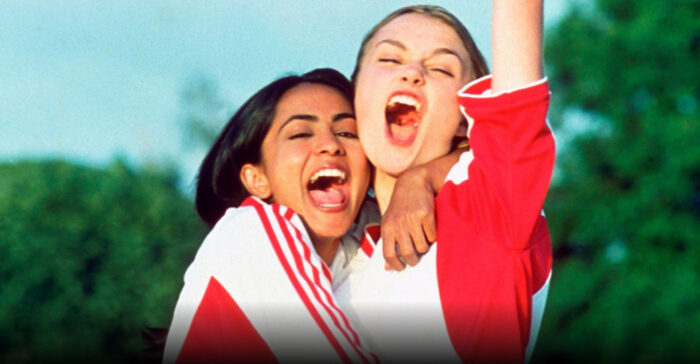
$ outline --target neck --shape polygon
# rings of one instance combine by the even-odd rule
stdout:
[[[339,246],[340,242],[340,238],[327,237],[323,237],[317,236],[310,231],[310,236],[315,249],[317,253],[326,264],[326,265],[330,266]]]
[[[397,179],[397,178],[388,174],[378,169],[375,172],[373,184],[376,197],[380,212],[383,215],[388,207]]]

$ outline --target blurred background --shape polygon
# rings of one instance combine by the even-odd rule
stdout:
[[[8,363],[81,361],[146,362],[140,331],[146,326],[165,327],[169,322],[185,270],[206,232],[192,209],[192,182],[198,165],[213,136],[246,98],[274,78],[319,67],[334,67],[349,76],[362,36],[381,18],[407,2],[249,2],[221,0],[204,2],[164,1],[7,1],[0,3],[0,262],[0,361]],[[700,0],[577,1],[546,0],[546,64],[553,93],[550,121],[557,135],[558,161],[545,209],[553,238],[555,263],[546,312],[532,362],[696,362],[700,357],[700,130]],[[436,1],[463,20],[488,59],[490,55],[490,1]]]

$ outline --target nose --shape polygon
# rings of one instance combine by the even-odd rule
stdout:
[[[409,84],[413,86],[420,86],[424,84],[424,75],[421,69],[416,65],[410,65],[406,65],[406,66],[401,75],[401,81]]]
[[[318,154],[332,155],[330,156],[344,155],[345,151],[342,145],[335,134],[330,130],[323,132],[318,134],[317,149]]]

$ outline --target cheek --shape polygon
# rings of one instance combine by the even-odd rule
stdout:
[[[363,86],[358,84],[355,95],[355,109],[356,117],[358,121],[358,128],[362,127],[360,125],[367,127],[365,122],[371,114],[371,107],[370,103],[373,98],[367,88]]]
[[[436,97],[437,103],[434,107],[439,115],[438,120],[443,120],[444,125],[443,129],[448,129],[452,134],[456,129],[461,119],[461,114],[459,108],[457,93],[459,89],[456,84],[442,88],[439,92],[439,96]]]
[[[289,187],[296,187],[296,185],[300,179],[301,173],[307,153],[302,148],[286,146],[278,149],[275,158],[274,163],[269,164],[268,175],[272,175],[278,186],[283,189],[289,189]]]
[[[383,110],[377,110],[381,107],[378,103],[373,103],[373,98],[361,99],[357,98],[355,113],[356,111],[358,134],[360,141],[365,148],[372,148],[379,140],[383,135],[383,129],[385,125]]]
[[[366,68],[359,74],[357,86],[355,94],[355,106],[358,117],[383,115],[383,105],[381,97],[385,88],[384,86],[384,74],[370,67]]]
[[[346,148],[348,158],[351,169],[352,167],[352,172],[359,186],[358,195],[364,195],[369,185],[370,177],[370,165],[360,144],[356,143],[357,144]]]
[[[353,157],[351,155],[352,161],[358,171],[364,179],[369,180],[370,168],[369,160],[367,158],[361,145],[360,146],[359,142],[354,153]]]
[[[435,98],[438,102],[433,105],[434,111],[430,119],[432,124],[425,128],[427,138],[430,142],[424,147],[438,154],[442,154],[448,151],[452,144],[453,139],[458,129],[459,124],[461,120],[461,116],[457,99],[456,92],[451,89],[445,89]]]
[[[362,155],[375,161],[383,143],[384,133],[374,125],[380,124],[367,118],[358,119],[358,133],[359,141],[363,151]],[[364,120],[364,122],[360,122],[360,120]]]
[[[442,125],[440,128],[436,128],[435,135],[435,144],[443,146],[446,145],[449,147],[458,130],[459,125],[461,118],[459,111],[452,109],[451,110],[447,110],[441,115]]]
[[[359,112],[357,111],[356,110],[357,118],[357,129],[360,140],[361,140],[365,137],[371,135],[370,130],[371,130],[374,123],[369,117],[361,117]]]

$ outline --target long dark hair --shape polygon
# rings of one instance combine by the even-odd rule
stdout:
[[[247,163],[260,163],[262,143],[269,130],[275,115],[276,106],[285,93],[301,83],[311,83],[325,85],[337,90],[353,105],[353,91],[350,81],[338,71],[326,68],[311,71],[300,76],[294,75],[281,78],[265,86],[245,102],[227,123],[210,149],[200,166],[196,184],[195,206],[200,218],[212,227],[224,213],[227,208],[238,206],[249,194],[242,184],[239,177],[241,167]],[[145,345],[144,354],[148,362],[160,363],[169,328],[143,327],[141,334]]]
[[[229,207],[237,207],[250,195],[241,182],[239,176],[242,166],[248,163],[259,163],[261,159],[261,149],[262,143],[269,130],[273,120],[278,102],[287,91],[302,83],[322,84],[337,90],[353,105],[353,93],[350,81],[338,71],[328,68],[323,68],[311,71],[302,75],[290,75],[274,81],[257,92],[242,105],[225,126],[200,165],[196,186],[195,206],[200,218],[212,227]]]

